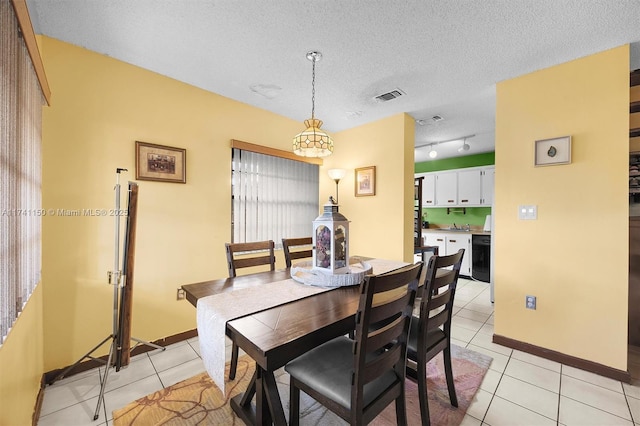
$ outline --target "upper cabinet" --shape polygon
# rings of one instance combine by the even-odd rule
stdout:
[[[444,207],[491,206],[493,201],[494,185],[494,166],[470,167],[469,168],[416,174],[415,177],[423,177],[422,195],[422,207]]]
[[[495,167],[487,167],[482,171],[481,180],[481,205],[486,206],[491,206],[493,203],[494,189],[495,171]]]
[[[457,188],[458,177],[456,172],[441,172],[436,174],[436,206],[447,207],[458,205]]]
[[[475,169],[473,170],[462,170],[458,172],[458,204],[462,206],[473,205],[480,205],[482,193],[481,192],[482,187],[481,182],[481,176],[482,170]]]
[[[436,176],[431,173],[423,173],[422,188],[422,207],[431,207],[435,206],[436,202],[435,193],[435,188]]]

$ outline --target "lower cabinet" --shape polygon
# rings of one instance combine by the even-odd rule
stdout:
[[[466,276],[471,276],[472,252],[472,234],[468,233],[451,233],[436,231],[438,232],[433,232],[423,233],[424,241],[425,245],[437,246],[440,255],[448,255],[456,253],[462,248],[465,249],[465,253],[463,257],[460,274]]]

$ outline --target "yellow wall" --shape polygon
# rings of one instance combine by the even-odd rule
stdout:
[[[326,176],[326,170],[333,168],[348,169],[347,175],[339,182],[339,196],[340,212],[350,220],[350,254],[384,258],[410,262],[413,262],[413,233],[412,228],[413,206],[414,122],[408,114],[397,115],[352,129],[334,134],[335,149],[334,154],[324,160],[321,176]],[[355,168],[376,166],[376,196],[355,197]],[[320,190],[321,204],[325,203],[330,195],[335,194],[335,183],[331,180],[324,180]]]
[[[627,185],[628,167],[629,47],[624,46],[500,83],[497,87],[496,122],[495,241],[495,333],[507,337],[622,370],[627,370],[628,225]],[[572,135],[572,164],[534,168],[534,140]],[[538,205],[538,221],[518,221],[518,205]],[[525,310],[525,295],[537,295],[537,310]]]
[[[186,301],[176,301],[176,290],[181,285],[227,275],[224,245],[230,238],[230,139],[236,139],[290,150],[291,138],[302,129],[302,124],[196,88],[122,62],[52,39],[44,38],[42,53],[53,95],[52,105],[43,112],[43,206],[47,209],[112,209],[115,204],[116,167],[128,168],[121,176],[123,203],[127,180],[135,180],[134,145],[137,140],[187,149],[187,184],[139,181],[139,198],[132,336],[149,341],[195,328],[195,308]],[[115,217],[66,217],[46,215],[43,225],[43,263],[46,371],[69,365],[110,334],[112,330],[113,287],[106,283],[107,271],[114,269]],[[96,354],[106,354],[107,347]]]
[[[135,271],[132,337],[150,341],[196,328],[195,308],[186,301],[176,301],[176,290],[180,285],[226,276],[224,245],[230,238],[230,139],[236,139],[290,151],[292,137],[303,129],[303,124],[196,88],[139,68],[50,38],[42,38],[42,53],[53,96],[51,107],[45,109],[43,123],[43,206],[47,209],[109,209],[114,207],[114,188],[117,166],[129,169],[120,177],[124,192],[127,180],[135,180],[134,145],[135,140],[187,148],[187,185],[140,181]],[[115,217],[65,217],[57,215],[46,215],[43,225],[43,255],[45,372],[69,365],[109,335],[112,329],[113,288],[106,283],[106,272],[113,269]],[[346,204],[343,212],[352,222],[352,253],[363,253],[397,259],[407,258],[402,206],[410,209],[410,202],[403,193],[406,176],[412,175],[413,150],[405,148],[412,145],[413,122],[402,114],[337,135],[335,153],[330,157],[337,167],[350,168],[371,165],[379,166],[377,196],[353,199],[353,174],[340,183]],[[327,166],[321,168],[321,205],[336,187],[327,175]],[[375,233],[381,223],[388,223],[395,238],[390,240]],[[94,355],[105,355],[109,348],[105,346]],[[368,209],[365,213],[354,212],[353,208]],[[397,152],[405,144],[404,155]]]
[[[38,285],[34,291],[20,316],[12,328],[6,340],[0,349],[0,425],[30,425],[33,414],[36,398],[40,389],[40,384],[43,371],[43,298],[42,285]]]

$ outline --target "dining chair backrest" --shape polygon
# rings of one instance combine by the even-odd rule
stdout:
[[[443,256],[432,256],[428,261],[421,291],[421,297],[419,317],[413,317],[410,328],[407,351],[409,376],[417,378],[418,384],[418,392],[421,416],[423,426],[430,425],[430,419],[427,392],[427,362],[441,352],[443,353],[445,376],[449,394],[451,405],[457,408],[458,404],[455,388],[451,357],[451,328],[454,299],[465,249],[460,249],[456,254]]]
[[[243,243],[225,243],[229,277],[236,277],[236,269],[264,265],[269,265],[271,271],[275,270],[275,265],[274,242],[271,240]]]
[[[364,411],[363,400],[364,386],[385,374],[392,368],[399,380],[395,385],[396,389],[386,393],[377,403],[381,409],[400,395],[404,398],[404,387],[407,341],[412,312],[423,264],[421,262],[384,274],[368,276],[362,285],[358,311],[356,317],[356,338],[354,348],[354,362],[355,366],[352,379],[352,415],[357,416]],[[372,420],[378,410],[369,408],[370,415],[364,415],[363,419],[365,424]]]
[[[412,312],[423,264],[419,262],[383,274],[366,276],[359,289],[360,293],[358,308],[355,318],[355,340],[341,336],[324,343],[288,363],[285,367],[290,376],[290,425],[299,425],[299,399],[301,390],[351,424],[356,425],[368,424],[391,403],[395,402],[396,418],[398,424],[406,425],[405,387],[407,341]]]
[[[456,254],[444,256],[432,256],[428,261],[422,289],[420,311],[419,319],[422,324],[420,328],[420,333],[424,339],[430,333],[443,326],[446,328],[445,333],[449,335],[448,330],[450,330],[454,298],[464,253],[465,249],[460,249]]]
[[[312,257],[312,237],[304,237],[300,238],[283,238],[282,241],[286,267],[290,268],[292,264],[292,260],[307,258]]]

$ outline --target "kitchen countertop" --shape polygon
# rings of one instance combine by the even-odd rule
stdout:
[[[470,231],[455,230],[451,230],[447,228],[423,228],[421,233],[452,233],[461,234],[482,235],[486,235],[490,236],[492,232],[488,231],[482,230],[484,229],[471,227]]]

